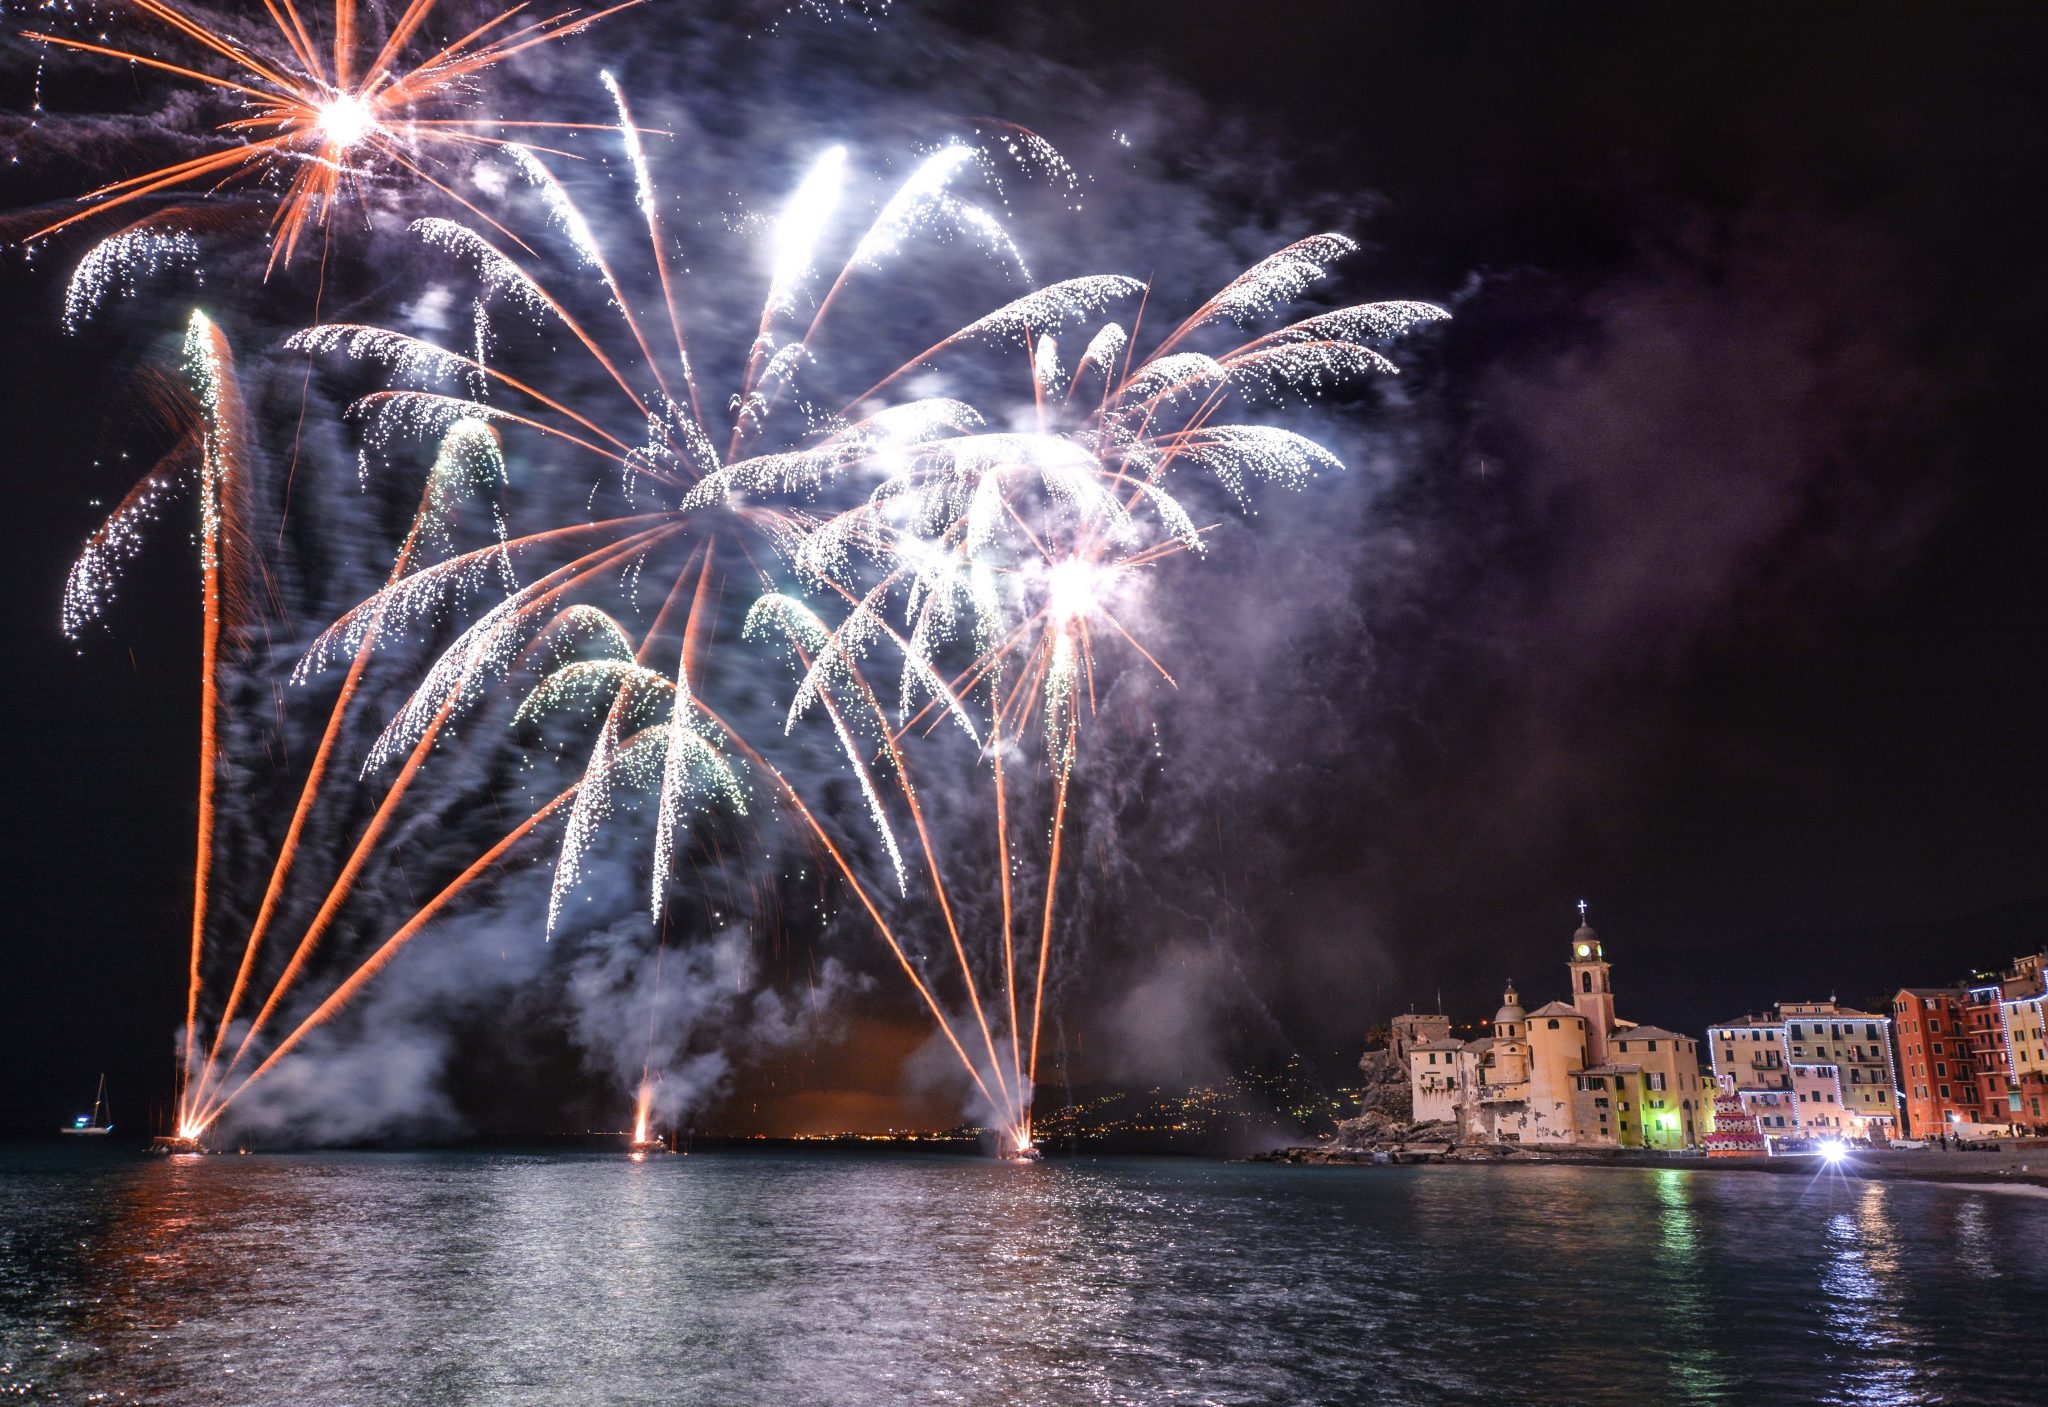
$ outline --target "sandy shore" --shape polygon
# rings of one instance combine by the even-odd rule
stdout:
[[[2048,1146],[2034,1145],[1991,1151],[1947,1152],[1936,1150],[1856,1149],[1832,1166],[1817,1155],[1792,1155],[1769,1158],[1726,1158],[1633,1152],[1545,1152],[1491,1148],[1453,1149],[1446,1156],[1415,1159],[1432,1165],[1497,1167],[1577,1166],[1622,1169],[1667,1168],[1693,1172],[1807,1175],[1833,1171],[1845,1177],[1872,1180],[1911,1180],[1978,1190],[2001,1189],[2048,1197]],[[1378,1166],[1371,1151],[1320,1146],[1277,1150],[1265,1160],[1318,1165]]]

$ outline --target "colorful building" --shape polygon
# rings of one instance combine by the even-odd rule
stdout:
[[[1958,1126],[1983,1124],[1983,1108],[1964,1017],[1968,991],[1961,987],[1901,988],[1892,1001],[1897,1033],[1899,1076],[1909,1135],[1918,1138],[1933,1137]]]
[[[1899,1071],[1913,1135],[1926,1137],[1948,1132],[1965,1135],[2048,1132],[2048,990],[2048,953],[2017,958],[2005,974],[1982,973],[1952,988],[1903,988],[1894,996],[1894,1012],[1900,1024]]]
[[[1893,1076],[1892,1018],[1843,1006],[1832,1001],[1782,1003],[1768,1013],[1748,1016],[1709,1028],[1709,1048],[1717,1081],[1732,1079],[1738,1096],[1773,1152],[1824,1139],[1882,1142],[1899,1135],[1901,1098]]]
[[[1596,932],[1583,923],[1572,937],[1568,961],[1572,998],[1525,1011],[1511,982],[1486,1036],[1463,1042],[1446,1037],[1414,1043],[1408,1055],[1415,1118],[1456,1124],[1467,1140],[1550,1145],[1679,1149],[1700,1147],[1706,1120],[1696,1041],[1672,1031],[1621,1021],[1615,1014],[1610,968]]]
[[[2003,981],[2001,1001],[2010,1064],[2009,1111],[2014,1125],[2036,1134],[2048,1134],[2048,952],[2018,959]]]

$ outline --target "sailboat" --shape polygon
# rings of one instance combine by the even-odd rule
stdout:
[[[103,1072],[100,1077],[92,1114],[79,1116],[69,1125],[62,1127],[59,1132],[66,1135],[101,1136],[111,1133],[113,1127],[110,1121],[102,1122],[103,1118],[110,1113],[106,1100],[105,1077]]]

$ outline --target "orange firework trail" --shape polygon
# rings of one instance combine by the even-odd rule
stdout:
[[[218,774],[219,671],[223,608],[223,553],[233,527],[230,506],[238,495],[243,465],[240,403],[226,341],[203,315],[194,313],[188,332],[187,360],[203,416],[199,476],[203,616],[199,766],[196,844],[186,1015],[179,1086],[181,1105],[193,1079],[196,1022],[209,894],[215,816],[214,795]]]
[[[289,262],[308,226],[325,222],[344,194],[376,160],[390,164],[473,209],[429,169],[459,150],[502,147],[506,140],[489,132],[583,126],[574,124],[448,116],[471,93],[475,76],[529,48],[563,39],[643,0],[631,0],[591,13],[574,10],[520,23],[526,2],[496,13],[448,44],[417,42],[440,0],[409,0],[394,17],[351,0],[335,0],[324,27],[302,16],[297,0],[262,0],[270,29],[250,38],[167,0],[120,0],[140,18],[188,45],[188,60],[46,32],[24,31],[26,39],[159,71],[245,104],[247,112],[220,125],[232,145],[106,184],[80,197],[85,208],[36,230],[29,239],[43,238],[100,213],[183,187],[214,187],[243,178],[275,174],[286,183],[273,218],[272,265]]]

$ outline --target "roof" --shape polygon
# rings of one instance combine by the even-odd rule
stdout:
[[[1572,1073],[1580,1075],[1613,1075],[1641,1073],[1641,1065],[1629,1063],[1604,1063],[1599,1065],[1586,1068]]]
[[[1615,1033],[1614,1039],[1625,1040],[1643,1039],[1648,1040],[1662,1039],[1685,1040],[1692,1038],[1665,1029],[1653,1026],[1639,1026]]]
[[[1477,1053],[1490,1050],[1496,1042],[1495,1037],[1487,1036],[1464,1043],[1463,1049]]]
[[[1906,995],[1921,998],[1941,996],[1959,997],[1965,994],[1966,989],[1961,987],[1901,987],[1897,995]]]
[[[1444,1039],[1413,1043],[1408,1048],[1411,1052],[1418,1051],[1459,1051],[1463,1049],[1465,1043],[1454,1039]]]
[[[1529,1014],[1531,1018],[1538,1017],[1566,1016],[1584,1019],[1574,1007],[1560,1001],[1553,1001]]]

